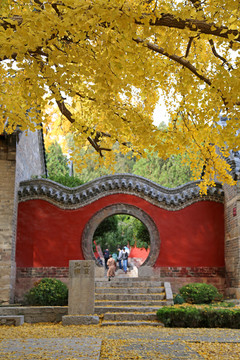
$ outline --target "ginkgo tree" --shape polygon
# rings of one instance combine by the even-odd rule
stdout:
[[[88,142],[100,154],[100,165],[103,160],[110,164],[114,162],[113,144],[117,142],[122,153],[132,150],[135,155],[144,156],[146,148],[157,152],[163,159],[173,154],[187,153],[195,178],[199,178],[203,167],[205,168],[202,191],[216,179],[229,184],[234,183],[229,173],[230,168],[225,160],[230,150],[239,151],[239,126],[238,115],[240,103],[240,65],[239,0],[54,0],[2,0],[0,14],[0,131],[13,132],[17,125],[24,129],[35,129],[39,123],[46,123],[49,117],[45,109],[56,104],[64,122],[68,122],[75,139],[75,148],[85,146]],[[171,119],[167,129],[158,129],[153,124],[153,113],[160,95],[164,97]],[[219,113],[227,115],[229,120],[223,128],[219,123]]]

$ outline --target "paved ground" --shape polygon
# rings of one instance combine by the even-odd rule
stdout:
[[[99,355],[101,348],[101,340],[96,338],[87,338],[89,337],[76,338],[62,338],[61,339],[55,338],[28,339],[24,339],[24,341],[20,339],[12,340],[4,340],[1,344],[0,359],[6,359],[6,356],[11,356],[11,359],[23,359],[30,358],[34,359],[41,356],[46,356],[50,359],[74,359],[89,360],[87,359],[95,360],[99,360]]]
[[[240,359],[240,330],[220,329],[173,329],[153,327],[114,327],[104,328],[97,325],[93,326],[66,326],[64,327],[60,324],[46,324],[25,324],[19,327],[0,326],[0,359],[23,360],[84,360],[103,360],[110,359],[114,360],[147,359],[151,360],[168,359],[177,360],[214,359],[221,360]]]

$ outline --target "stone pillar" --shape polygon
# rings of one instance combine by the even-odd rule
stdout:
[[[99,317],[94,314],[95,294],[95,261],[91,260],[69,260],[69,285],[68,308],[68,315],[62,317],[62,322],[63,326],[70,325],[80,325],[99,324]]]
[[[14,284],[15,264],[15,260],[12,253],[12,245],[15,239],[14,222],[15,212],[14,202],[15,190],[15,174],[16,164],[15,157],[16,153],[15,138],[14,136],[8,136],[0,135],[0,290],[1,288],[0,297],[0,303],[9,303],[11,300],[11,295]]]
[[[14,295],[16,275],[15,250],[16,250],[16,228],[17,222],[18,200],[17,195],[19,182],[25,180],[30,179],[32,175],[39,175],[46,174],[45,163],[45,156],[42,132],[38,131],[32,132],[28,130],[28,136],[17,131],[10,135],[0,134],[0,287],[1,291],[0,296],[0,302],[10,303],[14,302]]]
[[[69,286],[68,309],[68,315],[86,315],[94,313],[95,295],[95,261],[91,260],[71,260],[69,263]]]

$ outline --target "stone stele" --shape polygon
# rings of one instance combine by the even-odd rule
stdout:
[[[68,308],[68,315],[87,315],[94,314],[95,294],[95,261],[91,260],[69,260],[69,285]]]

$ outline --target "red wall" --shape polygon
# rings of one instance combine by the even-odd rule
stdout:
[[[77,210],[63,210],[43,200],[31,200],[19,203],[18,214],[17,240],[16,257],[17,267],[63,267],[68,266],[69,260],[83,259],[83,254],[81,248],[81,237],[85,225],[96,212],[105,207],[113,204],[124,203],[136,206],[146,212],[153,220],[158,228],[161,242],[160,252],[155,266],[168,267],[201,267],[205,266],[218,267],[224,266],[224,211],[223,204],[207,201],[199,201],[179,211],[168,211],[160,208],[134,195],[118,194],[107,196]]]

